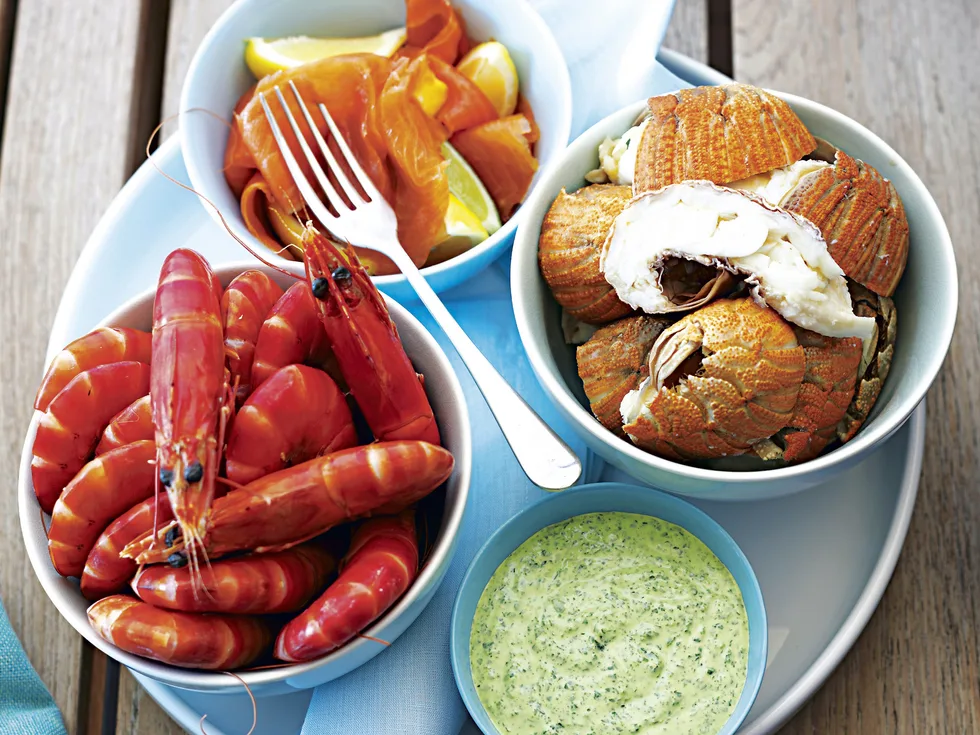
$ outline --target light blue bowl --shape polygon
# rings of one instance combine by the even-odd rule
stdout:
[[[749,647],[747,677],[737,707],[718,735],[732,735],[744,721],[760,690],[766,665],[768,646],[767,618],[760,585],[746,557],[726,531],[705,513],[683,500],[651,488],[619,483],[599,483],[565,491],[549,497],[517,514],[497,530],[482,547],[468,568],[457,595],[451,621],[451,660],[457,687],[470,714],[485,735],[498,735],[475,690],[470,666],[469,647],[471,627],[478,601],[494,572],[513,551],[536,532],[548,526],[581,514],[616,511],[649,515],[680,526],[702,541],[729,569],[741,591],[749,622]]]

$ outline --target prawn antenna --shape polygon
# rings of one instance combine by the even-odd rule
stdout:
[[[233,232],[220,209],[206,196],[189,185],[184,183],[169,175],[157,164],[152,155],[151,150],[153,142],[165,124],[177,118],[184,113],[178,112],[162,120],[154,129],[150,135],[145,148],[147,159],[158,173],[181,188],[194,194],[206,203],[214,212],[229,235],[254,257],[268,267],[293,278],[298,277],[289,271],[269,261]],[[217,114],[202,108],[192,108],[186,112],[200,111],[205,112],[217,118]]]

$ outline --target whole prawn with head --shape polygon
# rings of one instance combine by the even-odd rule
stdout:
[[[156,443],[157,483],[166,490],[174,517],[179,525],[193,576],[198,579],[201,562],[207,563],[203,545],[213,500],[225,430],[233,410],[233,395],[225,365],[224,340],[220,306],[221,288],[206,260],[193,251],[178,248],[168,256],[162,268],[154,303],[150,392]]]

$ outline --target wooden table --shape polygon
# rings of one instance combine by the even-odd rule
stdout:
[[[784,729],[783,733],[966,733],[980,731],[979,563],[972,557],[980,526],[977,478],[980,474],[980,299],[970,273],[980,273],[980,153],[975,121],[980,118],[980,5],[974,0],[931,0],[926,3],[895,3],[890,0],[679,0],[666,45],[746,81],[810,97],[854,117],[888,140],[924,178],[944,213],[958,251],[961,321],[945,366],[929,397],[929,428],[921,489],[904,552],[880,607],[850,654],[821,690]],[[14,479],[49,329],[65,282],[86,239],[114,195],[143,158],[143,145],[157,122],[175,111],[185,70],[201,37],[230,0],[0,0],[0,110],[3,138],[0,154],[0,220],[4,234],[0,302],[0,369],[1,465],[9,490],[0,497],[0,595],[29,656],[54,695],[71,733],[167,734],[181,732],[132,679],[82,641],[49,602],[26,562],[17,516]]]

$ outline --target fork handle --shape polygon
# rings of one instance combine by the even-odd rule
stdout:
[[[396,247],[389,254],[415,290],[420,299],[449,338],[482,394],[522,468],[532,482],[547,490],[562,490],[575,484],[582,472],[581,461],[570,447],[562,440],[504,379],[462,329],[403,249]]]

